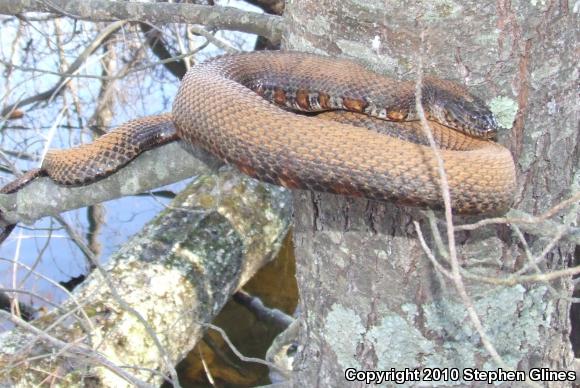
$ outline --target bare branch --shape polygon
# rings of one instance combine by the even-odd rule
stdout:
[[[201,27],[191,26],[190,30],[196,34],[200,35],[207,39],[207,41],[213,44],[217,47],[221,49],[230,54],[240,52],[236,48],[232,46],[227,42],[214,36],[215,35]]]
[[[429,247],[426,242],[419,224],[417,221],[413,221],[414,226],[421,246],[424,252],[433,265],[435,269],[436,269],[446,277],[451,280],[453,279],[453,275],[444,267],[438,262],[433,252]]]
[[[562,238],[573,242],[580,245],[580,227],[568,226],[548,219],[569,207],[578,207],[580,203],[580,192],[574,194],[569,198],[557,204],[549,210],[538,216],[534,216],[520,210],[512,209],[507,213],[506,217],[488,218],[475,223],[456,226],[456,230],[463,231],[475,230],[486,225],[499,224],[513,224],[517,225],[525,232],[539,236],[548,237],[552,238],[560,234],[561,228],[566,228],[565,233],[562,234]]]
[[[58,214],[66,210],[74,209],[124,196],[140,193],[194,176],[214,169],[222,163],[198,150],[197,158],[193,156],[178,143],[171,143],[146,152],[141,155],[129,164],[116,173],[104,179],[87,186],[75,187],[66,187],[58,185],[48,178],[37,179],[14,194],[0,195],[0,206],[4,220],[10,224],[21,222],[30,223],[43,217]]]
[[[135,378],[100,354],[92,350],[80,346],[73,343],[67,343],[49,335],[36,327],[4,311],[0,310],[0,315],[14,324],[37,336],[42,340],[54,347],[62,351],[72,358],[83,358],[91,361],[95,363],[106,367],[127,381],[138,387],[153,387]]]
[[[240,290],[233,295],[232,299],[249,310],[260,320],[276,325],[282,329],[286,329],[295,319],[278,309],[266,307],[260,298],[251,295],[244,291]]]
[[[77,72],[91,54],[100,47],[104,40],[123,26],[127,22],[123,21],[119,21],[111,24],[98,34],[96,38],[91,43],[68,68],[61,77],[55,86],[46,91],[31,97],[26,98],[4,108],[0,114],[0,117],[4,117],[17,108],[41,101],[48,100],[58,93],[69,80],[68,75]],[[2,3],[0,1],[0,8],[2,7]]]
[[[166,60],[172,58],[172,56],[163,37],[162,32],[156,29],[147,23],[140,23],[139,26],[145,37],[147,44],[153,53],[161,60]],[[165,68],[178,79],[182,79],[187,70],[184,60],[173,60],[165,64]]]
[[[78,19],[96,21],[130,20],[147,22],[155,24],[176,23],[198,24],[225,30],[239,31],[263,36],[274,41],[280,41],[283,24],[283,20],[280,16],[243,11],[232,7],[210,6],[180,3],[154,3],[96,0],[87,1],[47,0],[8,0],[0,2],[0,14],[11,15],[16,15],[26,12],[50,12],[64,15]]]
[[[264,365],[281,373],[288,378],[290,372],[281,368],[277,365],[259,358],[251,357],[244,356],[234,345],[229,338],[226,333],[223,329],[217,326],[210,323],[204,323],[202,325],[218,332],[229,347],[236,356],[241,360],[245,362],[257,363]]]
[[[576,275],[580,273],[580,266],[576,266],[560,270],[544,273],[529,275],[515,276],[511,276],[504,278],[480,276],[481,275],[475,275],[468,272],[462,272],[462,274],[466,279],[474,280],[496,285],[512,286],[518,284],[542,282],[548,282],[562,278]]]

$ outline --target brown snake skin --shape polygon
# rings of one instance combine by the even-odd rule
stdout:
[[[91,144],[70,150],[53,151],[47,155],[41,169],[4,187],[1,192],[14,192],[38,175],[48,175],[58,183],[68,185],[86,184],[108,175],[124,165],[145,149],[175,139],[174,127],[179,138],[187,143],[199,146],[225,161],[233,164],[246,174],[264,181],[287,187],[327,192],[439,209],[443,206],[436,160],[417,122],[393,124],[383,120],[412,121],[418,119],[415,110],[414,82],[396,81],[374,73],[351,61],[293,52],[257,52],[220,57],[192,67],[184,78],[170,114],[148,117],[129,122]],[[492,115],[482,102],[457,84],[427,77],[424,81],[422,102],[444,160],[454,213],[484,213],[504,211],[511,205],[515,184],[515,168],[511,154],[507,149],[489,140],[496,128]],[[287,108],[308,112],[335,110],[347,110],[355,113],[327,113],[320,116],[333,121],[291,113]],[[371,130],[359,126],[370,126]]]

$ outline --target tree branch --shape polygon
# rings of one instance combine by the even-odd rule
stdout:
[[[164,61],[172,58],[173,56],[167,47],[167,45],[163,38],[162,34],[146,23],[140,23],[139,26],[145,37],[147,44],[151,50],[160,60]],[[184,60],[180,59],[181,60],[169,61],[164,64],[165,68],[178,79],[181,80],[185,74],[187,70]]]
[[[96,21],[129,20],[148,22],[156,24],[173,23],[199,24],[220,29],[238,31],[260,35],[274,41],[279,41],[281,37],[283,20],[280,16],[249,12],[231,7],[209,6],[179,3],[151,3],[116,1],[101,0],[81,1],[53,0],[8,0],[0,2],[0,14],[15,15],[26,12],[50,12],[64,15],[78,19]]]
[[[570,226],[549,219],[566,208],[571,207],[571,212],[576,212],[580,202],[580,192],[576,192],[569,198],[559,203],[544,213],[537,216],[531,215],[523,211],[516,209],[510,209],[508,213],[504,217],[492,218],[487,218],[471,224],[460,225],[455,228],[459,231],[468,231],[477,229],[486,225],[499,224],[513,224],[517,225],[525,232],[533,235],[552,238],[561,233],[565,229],[565,233],[563,233],[562,238],[580,245],[580,227],[570,225]]]
[[[203,334],[205,325],[218,313],[231,294],[249,280],[258,269],[275,255],[287,233],[291,217],[290,197],[287,192],[273,186],[264,185],[224,167],[217,175],[203,175],[181,193],[171,205],[114,255],[104,271],[93,271],[82,284],[74,290],[72,299],[64,303],[59,310],[51,312],[29,326],[6,313],[1,315],[20,327],[0,335],[0,363],[6,368],[0,368],[0,384],[29,386],[41,383],[48,372],[57,373],[63,386],[88,380],[95,386],[123,386],[127,380],[134,384],[159,386],[166,377],[167,365],[162,354],[173,364],[181,360]],[[89,331],[71,318],[86,310],[95,328]],[[163,351],[156,347],[151,332],[157,338]],[[75,301],[81,301],[81,311]]]
[[[4,221],[9,224],[21,222],[30,223],[44,217],[58,214],[64,211],[78,208],[120,197],[140,193],[216,169],[222,163],[200,150],[195,150],[193,155],[182,147],[180,143],[174,142],[146,152],[116,173],[102,180],[86,186],[74,187],[59,186],[48,178],[40,178],[35,180],[15,193],[0,195],[0,208]]]

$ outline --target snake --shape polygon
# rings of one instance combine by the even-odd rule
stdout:
[[[442,210],[443,203],[437,157],[429,143],[425,126],[420,123],[416,100],[416,82],[393,79],[377,73],[352,60],[290,51],[269,51],[235,54],[216,57],[191,67],[181,82],[171,113],[145,117],[127,122],[89,144],[65,150],[52,150],[47,153],[40,168],[29,172],[2,188],[2,193],[13,193],[39,176],[48,176],[57,184],[71,186],[86,185],[108,176],[128,164],[141,153],[165,143],[178,140],[192,146],[200,147],[225,162],[234,165],[243,173],[260,180],[293,189],[304,189]],[[511,205],[516,184],[515,165],[510,151],[494,141],[498,126],[493,115],[483,101],[456,82],[426,76],[422,81],[421,103],[444,165],[453,212],[459,214],[486,214],[506,211]]]

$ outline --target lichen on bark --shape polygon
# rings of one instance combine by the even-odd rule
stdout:
[[[106,265],[106,283],[100,271],[94,271],[73,293],[71,299],[33,324],[67,343],[100,353],[116,365],[135,366],[127,370],[141,381],[157,385],[162,382],[162,375],[151,371],[166,371],[166,361],[175,364],[183,358],[204,332],[203,323],[209,322],[220,310],[231,294],[244,284],[259,268],[274,256],[289,228],[291,209],[288,193],[277,187],[261,184],[224,167],[215,175],[202,176],[190,185],[155,219],[121,248]],[[27,368],[10,368],[0,376],[0,382],[20,386],[36,385],[46,377],[42,371],[58,369],[63,383],[72,386],[86,383],[88,377],[95,386],[130,386],[127,381],[93,360],[75,356],[64,349],[58,356],[30,360]],[[20,327],[0,335],[0,359],[9,363],[35,336]],[[34,354],[50,353],[57,350],[40,340],[35,347]],[[119,303],[116,294],[144,318],[150,330],[126,307]],[[63,311],[73,312],[70,318],[48,329],[62,318]],[[163,350],[162,354],[150,333],[155,332]],[[206,194],[212,193],[212,201],[207,201]],[[78,302],[86,315],[80,314]],[[107,284],[114,286],[114,294]]]

